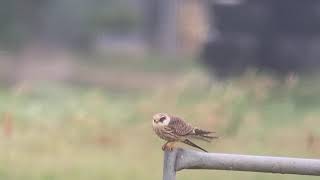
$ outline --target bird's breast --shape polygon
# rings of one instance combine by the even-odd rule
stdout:
[[[178,139],[178,137],[171,131],[167,128],[165,127],[167,126],[153,126],[153,128],[155,132],[160,138],[165,140],[168,141],[177,141]]]

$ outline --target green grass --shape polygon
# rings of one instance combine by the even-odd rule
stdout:
[[[59,84],[23,87],[14,89],[0,89],[0,179],[37,179],[42,180],[65,179],[108,179],[119,180],[150,179],[161,179],[162,173],[162,155],[161,146],[163,142],[156,137],[152,131],[150,119],[153,113],[161,111],[172,113],[183,117],[193,124],[217,131],[222,138],[213,144],[198,143],[209,150],[214,152],[318,158],[320,154],[320,132],[319,128],[320,106],[320,86],[315,79],[301,79],[294,83],[286,82],[281,82],[269,76],[255,74],[234,79],[224,84],[218,82],[208,87],[208,81],[203,73],[193,69],[192,72],[182,75],[176,84],[160,85],[153,89],[134,91],[115,91],[74,87]],[[194,170],[178,172],[178,178],[187,180],[196,179],[246,179],[250,180],[261,179],[265,180],[278,179],[299,179],[312,180],[316,177],[235,172]]]

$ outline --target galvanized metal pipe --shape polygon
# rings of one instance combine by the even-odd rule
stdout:
[[[180,149],[175,149],[174,151],[165,153],[164,172],[163,180],[175,180],[175,171],[179,171],[185,169],[209,169],[222,170],[245,171],[271,173],[290,174],[307,175],[320,176],[320,160],[316,159],[307,159],[297,158],[279,157],[261,156],[243,155],[231,154],[209,153],[205,153],[196,151]],[[174,168],[172,171],[172,166]]]

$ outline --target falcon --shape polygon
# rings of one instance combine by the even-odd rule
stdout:
[[[181,118],[174,116],[169,115],[165,113],[158,113],[154,115],[153,116],[153,121],[152,123],[153,129],[158,136],[162,139],[166,140],[167,142],[162,146],[162,150],[167,151],[172,151],[175,143],[177,142],[181,142],[199,149],[205,152],[207,152],[206,150],[197,145],[193,143],[190,139],[197,139],[202,140],[207,142],[211,142],[211,140],[219,137],[211,135],[216,132],[213,132],[197,128],[187,123]]]

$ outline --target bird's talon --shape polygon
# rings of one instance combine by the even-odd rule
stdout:
[[[165,144],[162,146],[162,150],[165,151],[167,150],[167,144]]]
[[[173,149],[174,148],[167,143],[163,145],[162,148],[163,151],[172,151]]]

